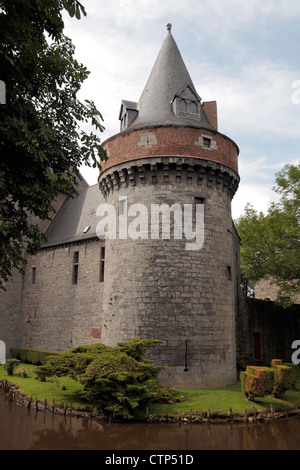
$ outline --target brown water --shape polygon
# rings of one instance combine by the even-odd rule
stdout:
[[[170,424],[111,424],[80,418],[56,415],[18,406],[14,403],[9,402],[0,394],[0,450],[120,450],[180,450],[184,451],[193,450],[300,450],[300,419],[291,418],[259,424],[208,425]]]

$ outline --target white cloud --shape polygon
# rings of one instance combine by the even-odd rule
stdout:
[[[137,101],[140,97],[158,53],[167,33],[165,26],[170,21],[173,25],[172,31],[198,92],[204,101],[218,100],[219,130],[235,140],[241,151],[240,163],[241,185],[234,199],[233,208],[244,208],[244,201],[257,203],[257,209],[266,207],[271,196],[274,175],[282,166],[298,157],[299,151],[300,106],[293,103],[293,83],[300,78],[300,72],[296,58],[299,54],[297,38],[289,38],[288,33],[289,23],[300,17],[300,3],[296,0],[252,0],[248,2],[241,0],[217,0],[176,2],[170,0],[84,0],[88,16],[79,21],[65,17],[66,32],[72,39],[76,47],[76,56],[91,72],[80,94],[81,98],[93,99],[104,117],[105,132],[102,137],[102,141],[119,131],[118,113],[122,99]],[[295,63],[289,62],[272,47],[273,39],[275,44],[277,37],[270,36],[278,31],[273,25],[278,23],[281,31],[288,32],[281,47],[290,52],[295,50]],[[83,173],[91,184],[96,183],[98,175],[96,170],[82,169]],[[256,34],[268,39],[269,49],[264,41],[254,47]]]

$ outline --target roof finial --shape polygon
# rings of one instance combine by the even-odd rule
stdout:
[[[169,34],[171,31],[172,25],[173,24],[169,23],[166,25],[168,32],[169,30]]]

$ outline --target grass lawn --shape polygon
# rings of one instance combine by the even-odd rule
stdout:
[[[64,404],[65,402],[72,403],[74,407],[83,408],[88,409],[88,403],[80,398],[80,394],[84,387],[77,381],[67,377],[48,378],[46,381],[42,382],[36,379],[35,371],[38,367],[36,365],[26,364],[21,364],[15,369],[14,375],[8,375],[3,365],[0,365],[0,379],[6,379],[12,383],[18,384],[19,391],[35,399],[42,400],[46,399],[49,404],[54,398],[56,404]],[[22,366],[24,367],[28,375],[27,377],[22,377],[16,373],[17,368]]]
[[[167,411],[169,416],[179,414],[189,414],[191,409],[195,412],[199,412],[208,410],[229,413],[231,407],[233,413],[245,412],[243,410],[252,411],[254,402],[257,411],[269,410],[271,404],[274,409],[290,408],[294,408],[300,405],[300,391],[287,391],[280,400],[269,396],[258,399],[253,402],[246,399],[242,393],[240,383],[234,385],[221,388],[211,389],[206,390],[202,389],[188,389],[182,390],[183,395],[187,396],[187,400],[182,402],[168,405],[161,405],[157,404],[149,406],[149,413],[153,415],[165,415]]]
[[[164,405],[157,404],[148,406],[150,415],[163,416],[167,412],[169,416],[175,416],[179,414],[189,414],[191,409],[194,413],[208,410],[229,413],[230,407],[233,413],[244,412],[244,410],[253,411],[253,402],[246,400],[241,391],[240,382],[234,385],[221,388],[211,389],[183,389],[181,394],[187,398],[183,401],[178,403]],[[78,382],[68,377],[52,378],[48,378],[44,383],[36,379],[35,371],[38,366],[27,364],[21,364],[26,370],[28,377],[24,378],[14,372],[14,375],[8,376],[4,366],[0,364],[0,379],[6,379],[13,383],[18,384],[20,392],[39,400],[47,400],[49,404],[54,399],[57,404],[72,403],[74,407],[85,409],[89,409],[87,402],[80,398],[80,394],[84,387]],[[295,408],[300,406],[300,368],[299,370],[297,384],[297,390],[293,391],[287,391],[280,400],[269,396],[256,400],[255,404],[257,411],[269,410],[271,403],[274,409]]]

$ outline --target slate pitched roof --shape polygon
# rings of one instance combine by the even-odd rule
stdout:
[[[194,119],[184,118],[176,116],[172,108],[172,102],[179,91],[185,86],[189,86],[193,91],[200,101],[201,99],[197,93],[194,85],[180,53],[177,45],[170,31],[169,31],[152,69],[151,73],[137,105],[138,113],[136,118],[127,129],[132,129],[146,126],[159,125],[197,125],[212,128],[203,110],[198,121]]]
[[[77,198],[67,198],[56,215],[45,233],[48,240],[43,246],[48,247],[73,242],[85,240],[92,238],[97,237],[96,226],[100,219],[96,215],[97,208],[100,204],[105,202],[98,185],[98,184],[79,190]],[[89,227],[89,228],[85,233],[84,231]]]

